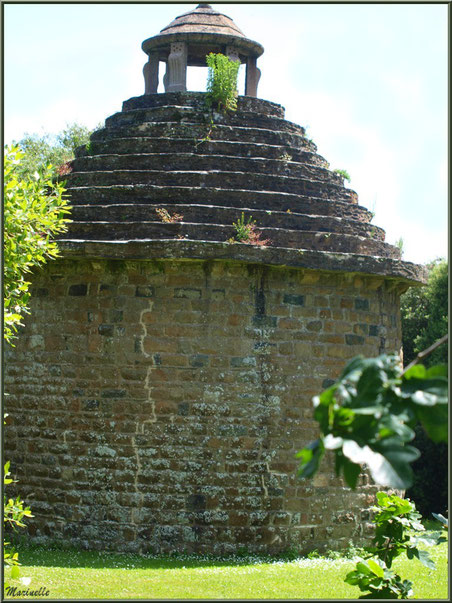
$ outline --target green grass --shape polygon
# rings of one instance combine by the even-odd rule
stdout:
[[[217,559],[182,556],[174,558],[64,550],[50,550],[42,548],[21,548],[19,555],[22,564],[20,576],[32,578],[28,589],[36,590],[43,586],[50,591],[49,598],[60,599],[218,599],[358,599],[360,590],[343,582],[345,575],[355,567],[351,559],[310,559],[302,558],[292,561],[273,560],[255,557]],[[428,549],[437,566],[437,570],[429,570],[416,560],[398,559],[393,568],[403,577],[414,581],[414,596],[418,599],[448,599],[447,543]],[[20,581],[13,581],[20,589],[26,588]]]

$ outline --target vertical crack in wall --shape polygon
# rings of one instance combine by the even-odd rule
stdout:
[[[265,293],[267,277],[267,270],[265,266],[256,266],[255,271],[254,303],[255,309],[255,313],[254,317],[255,323],[257,367],[262,411],[258,421],[265,432],[264,436],[260,438],[260,444],[258,452],[258,459],[265,462],[266,472],[269,480],[271,476],[271,471],[269,465],[272,453],[268,449],[270,417],[271,408],[268,381],[270,380],[272,366],[265,359],[268,352],[267,346],[271,331],[268,327],[268,318],[266,314],[266,308],[267,302]],[[265,483],[266,474],[261,474],[262,487],[264,494],[264,499],[269,497],[268,487]]]
[[[130,521],[134,526],[136,530],[138,526],[137,521],[139,513],[143,505],[144,495],[139,486],[139,476],[142,470],[142,466],[140,458],[139,449],[136,436],[145,434],[145,425],[155,423],[157,420],[155,409],[155,402],[152,396],[152,373],[155,369],[155,360],[152,354],[146,352],[144,346],[144,342],[147,335],[147,330],[144,318],[145,314],[152,313],[154,302],[149,300],[149,306],[140,312],[139,323],[141,325],[143,332],[139,340],[139,349],[145,358],[150,359],[150,365],[148,366],[144,383],[144,388],[147,394],[147,401],[150,405],[151,410],[151,414],[150,418],[136,422],[135,430],[135,434],[131,436],[131,444],[136,460],[136,464],[133,485],[137,501],[136,507],[131,509]]]

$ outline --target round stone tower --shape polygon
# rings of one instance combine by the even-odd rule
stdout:
[[[339,547],[351,538],[359,545],[367,535],[368,510],[376,490],[364,474],[357,492],[347,489],[328,463],[312,482],[297,480],[295,453],[318,434],[310,400],[339,375],[346,361],[358,354],[372,356],[400,349],[399,294],[426,277],[421,267],[401,261],[398,248],[385,243],[383,230],[371,224],[371,214],[318,153],[302,127],[285,120],[282,106],[256,98],[260,45],[247,39],[230,19],[203,3],[142,44],[150,59],[145,68],[145,95],[129,99],[79,151],[66,178],[74,222],[60,243],[62,257],[34,275],[30,315],[14,349],[7,350],[6,390],[10,424],[7,428],[6,458],[11,458],[22,495],[34,513],[28,529],[37,539],[58,538],[84,547],[140,551],[190,551],[224,553],[247,547],[250,551],[275,552],[294,547],[301,551]],[[186,66],[199,64],[209,51],[222,52],[248,65],[246,94],[238,98],[237,112],[225,115],[207,110],[204,94],[185,91]],[[252,240],[237,242],[237,224],[254,224]],[[157,93],[159,61],[166,61],[165,93]]]

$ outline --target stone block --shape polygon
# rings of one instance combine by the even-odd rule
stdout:
[[[285,293],[283,297],[283,303],[292,305],[303,306],[305,305],[305,297],[304,295],[294,294],[289,294]]]
[[[88,286],[89,285],[81,283],[83,284],[74,284],[69,286],[68,294],[71,296],[86,296],[88,292]]]

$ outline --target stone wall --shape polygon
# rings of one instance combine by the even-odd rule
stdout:
[[[297,464],[293,454],[318,434],[312,416],[312,396],[330,384],[350,358],[359,353],[371,356],[400,349],[400,330],[398,290],[385,278],[225,261],[170,260],[129,261],[105,260],[56,260],[34,277],[30,319],[13,349],[7,350],[5,388],[10,394],[7,399],[6,457],[11,459],[19,490],[36,517],[29,521],[29,531],[37,540],[62,539],[78,546],[137,551],[181,550],[222,553],[246,546],[249,550],[274,552],[293,547],[304,550],[340,547],[353,537],[359,545],[369,528],[366,522],[375,489],[364,475],[358,492],[350,492],[327,466],[312,482],[302,482],[295,477]]]

